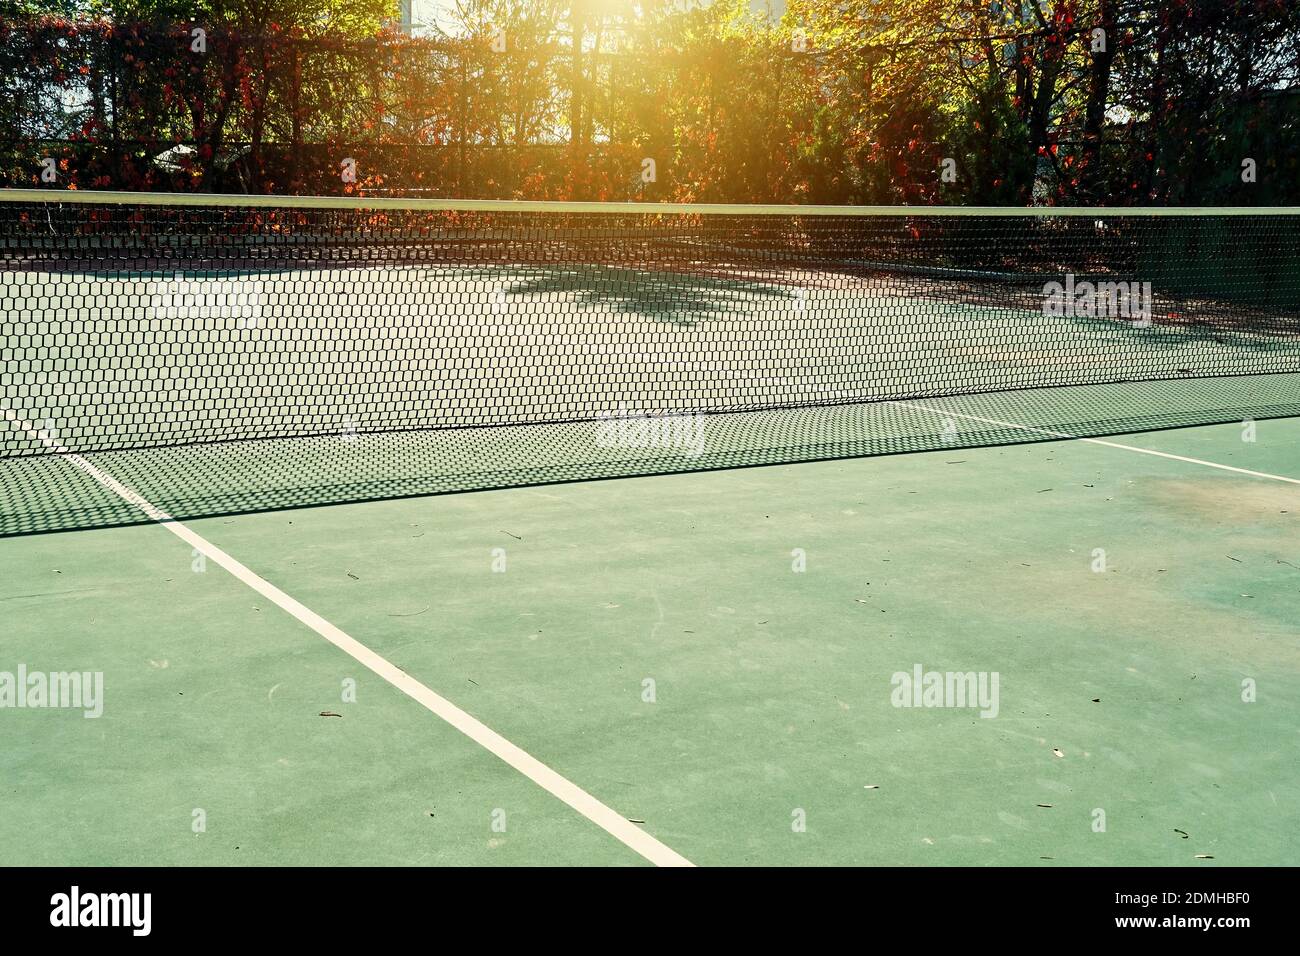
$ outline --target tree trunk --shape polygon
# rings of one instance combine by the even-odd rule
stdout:
[[[1102,152],[1106,105],[1109,95],[1112,66],[1117,48],[1118,36],[1113,0],[1101,0],[1099,13],[1105,41],[1104,49],[1092,53],[1084,122],[1082,150],[1079,175],[1080,179],[1079,193],[1088,201],[1097,201],[1104,193]]]

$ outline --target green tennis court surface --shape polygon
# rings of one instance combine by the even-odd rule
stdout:
[[[1300,428],[1294,419],[1259,423],[1253,444],[1233,425],[1129,436],[1117,442],[1292,479],[1292,483],[1076,441],[508,490],[199,520],[193,530],[695,863],[1269,865],[1294,859],[1300,786],[1293,708],[1300,686],[1298,533]],[[645,860],[216,566],[196,574],[193,550],[159,525],[5,539],[2,547],[7,660],[37,669],[103,671],[104,716],[53,710],[9,711],[0,836],[7,863],[636,864]],[[916,666],[999,673],[999,712],[892,707],[890,676]],[[356,703],[341,702],[346,681],[356,681]],[[806,571],[792,571],[795,548],[806,553]]]
[[[0,193],[0,598],[5,634],[0,690],[10,745],[0,750],[0,854],[14,864],[612,864],[1261,865],[1295,859],[1299,782],[1294,704],[1300,685],[1300,219],[1284,210],[959,210],[613,206],[195,197],[111,197]]]

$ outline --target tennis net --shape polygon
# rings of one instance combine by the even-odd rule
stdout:
[[[118,467],[168,473],[206,453],[209,464],[181,469],[211,478],[216,445],[260,459],[274,455],[285,470],[273,507],[348,461],[349,475],[323,484],[352,489],[336,500],[433,491],[1094,434],[1296,413],[1300,349],[1300,215],[1281,210],[1055,210],[668,206],[89,194],[17,190],[0,193],[0,459],[13,463],[67,453],[115,456]],[[186,490],[164,497],[181,516],[260,508]],[[27,500],[41,482],[23,475],[23,502],[5,502],[23,515],[0,530],[42,530]],[[401,479],[371,473],[376,458],[401,460]],[[684,455],[686,433],[707,428]]]

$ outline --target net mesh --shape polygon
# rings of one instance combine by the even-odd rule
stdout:
[[[58,454],[106,456],[178,517],[306,503],[1059,437],[1295,413],[1300,356],[1300,216],[1281,213],[1122,214],[1114,212],[797,211],[429,203],[358,206],[220,199],[95,201],[11,194],[0,205],[0,457],[6,465],[0,534],[117,522],[118,505],[85,502],[86,491],[42,459]]]

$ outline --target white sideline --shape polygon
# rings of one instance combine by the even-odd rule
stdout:
[[[1256,471],[1195,458],[1158,451],[1095,438],[1080,437],[1067,433],[951,411],[904,401],[888,401],[884,403],[924,411],[931,414],[963,419],[1045,435],[1063,439],[1068,439],[1207,467],[1265,479],[1300,485],[1300,478],[1291,477]]]
[[[438,694],[242,564],[210,542],[98,468],[6,409],[0,410],[11,423],[37,437],[47,448],[155,521],[209,559],[379,676],[649,861],[659,866],[694,866],[691,862],[633,823],[460,708]]]

